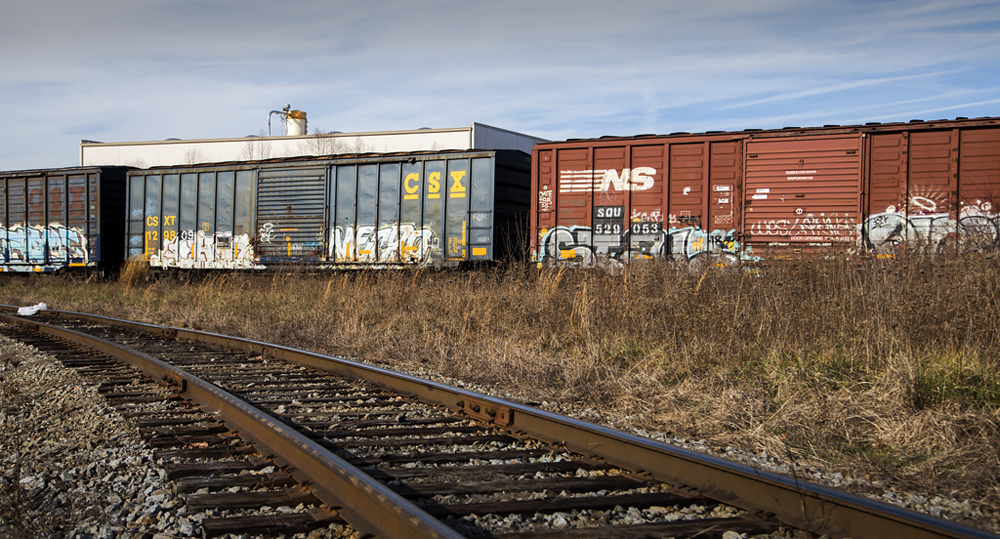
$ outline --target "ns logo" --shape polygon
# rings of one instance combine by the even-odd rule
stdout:
[[[560,171],[559,177],[560,193],[587,192],[603,192],[613,189],[619,191],[644,191],[653,187],[656,170],[651,167],[637,167],[633,169],[625,168],[619,173],[616,169],[569,171]]]

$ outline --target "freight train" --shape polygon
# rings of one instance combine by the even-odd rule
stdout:
[[[938,251],[953,246],[992,252],[1000,247],[1000,117],[895,123],[579,139],[535,144],[531,155],[515,150],[468,150],[354,154],[146,168],[84,167],[0,173],[0,272],[51,272],[80,268],[115,270],[128,257],[144,258],[152,267],[167,270],[256,269],[292,265],[322,268],[452,267],[494,262],[526,255],[539,264],[618,265],[643,258],[725,263],[822,253],[871,253],[885,256],[910,247]]]
[[[532,154],[531,248],[536,261],[584,265],[618,264],[637,259],[662,258],[714,264],[821,253],[871,253],[889,256],[906,247],[937,251],[953,246],[992,252],[1000,242],[1000,118],[960,119],[783,129],[599,138],[535,144]]]
[[[3,272],[53,272],[80,266],[114,272],[126,258],[142,258],[156,270],[253,269],[293,265],[327,268],[397,267],[410,265],[461,266],[504,259],[524,250],[530,180],[529,155],[518,150],[468,150],[339,155],[146,168],[98,167],[26,171],[0,174],[0,245]]]

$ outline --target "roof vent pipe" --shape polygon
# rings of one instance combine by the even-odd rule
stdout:
[[[306,112],[299,110],[291,110],[290,105],[286,104],[281,111],[273,110],[268,114],[268,136],[271,137],[271,116],[277,114],[281,116],[283,122],[285,122],[285,136],[299,136],[307,134],[307,123]]]

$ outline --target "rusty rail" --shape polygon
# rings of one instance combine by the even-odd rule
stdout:
[[[152,379],[168,382],[176,388],[179,394],[200,404],[204,409],[217,412],[229,427],[256,443],[261,451],[274,453],[277,462],[286,463],[293,468],[292,475],[298,480],[309,485],[310,490],[324,503],[336,507],[356,528],[386,537],[406,537],[434,539],[458,539],[463,537],[386,487],[311,440],[227,392],[219,388],[155,358],[115,343],[61,327],[0,314],[0,321],[36,328],[41,333],[88,347],[135,366]],[[141,325],[143,329],[167,336],[172,329]],[[118,326],[127,327],[124,321],[116,321]],[[57,313],[66,317],[70,313]]]
[[[773,514],[785,523],[811,532],[856,539],[892,537],[925,538],[998,538],[993,534],[880,502],[562,416],[388,370],[282,346],[187,329],[157,326],[80,313],[47,310],[46,315],[86,320],[188,340],[210,343],[307,365],[336,374],[357,379],[458,412],[521,435],[525,435],[670,484],[693,488],[706,496],[749,511]],[[450,529],[369,477],[346,471],[354,468],[297,433],[279,433],[280,424],[250,408],[231,395],[149,356],[127,352],[125,348],[105,341],[94,346],[125,361],[144,363],[140,367],[156,379],[167,377],[187,380],[183,395],[221,412],[231,426],[271,449],[298,470],[295,478],[308,482],[324,502],[341,507],[349,521],[352,513],[386,537],[460,537]],[[83,343],[94,340],[88,336],[42,323],[39,330]],[[386,502],[398,507],[389,523],[384,514]],[[1,315],[1,320],[23,324],[36,323]]]

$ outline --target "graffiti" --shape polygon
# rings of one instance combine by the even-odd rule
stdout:
[[[274,238],[274,223],[265,223],[262,227],[258,232],[259,239],[261,243],[271,243]]]
[[[793,219],[787,219],[763,220],[752,223],[749,228],[749,234],[760,236],[776,236],[794,238],[799,240],[820,242],[835,241],[852,241],[856,236],[857,224],[854,218],[846,216],[839,216],[835,213],[828,215],[822,213],[817,216],[811,214]]]
[[[735,238],[735,230],[718,230],[707,232],[700,228],[692,226],[663,230],[660,223],[638,223],[654,226],[647,226],[648,233],[641,233],[643,229],[634,223],[630,230],[625,232],[617,242],[607,236],[595,233],[591,227],[557,227],[544,232],[541,238],[536,259],[540,261],[554,261],[571,259],[584,265],[600,264],[606,261],[626,262],[626,253],[630,251],[632,258],[665,258],[671,260],[714,260],[727,263],[735,262],[739,256],[739,245]]]
[[[15,225],[9,228],[0,227],[0,252],[4,258],[4,264],[18,264],[85,263],[89,262],[86,237],[82,230],[58,225],[51,225],[47,227]]]
[[[992,206],[989,202],[965,207],[956,221],[949,213],[936,213],[912,215],[908,216],[902,213],[888,212],[871,215],[862,226],[861,241],[868,250],[879,252],[888,252],[907,245],[921,246],[933,251],[945,247],[949,241],[954,241],[956,246],[983,251],[996,249],[1000,244],[1000,215],[988,213]]]
[[[919,196],[913,196],[910,200],[911,205],[914,206],[920,210],[926,212],[933,213],[937,212],[937,202],[931,198]]]
[[[650,167],[638,167],[634,169],[624,168],[619,176],[616,169],[568,171],[559,171],[559,190],[560,194],[603,192],[607,191],[612,187],[618,191],[642,191],[650,189],[654,183],[655,168]]]
[[[546,189],[539,192],[539,211],[548,212],[552,210],[553,202],[553,191],[549,189]]]
[[[250,238],[247,234],[235,235],[231,232],[222,232],[207,236],[203,231],[184,230],[177,233],[173,240],[164,240],[158,250],[148,256],[149,266],[162,268],[201,269],[246,269],[258,267],[255,263],[255,257]]]
[[[635,221],[649,221],[662,222],[663,213],[659,210],[655,210],[651,212],[646,212],[633,209],[631,215],[630,220]]]
[[[669,221],[671,224],[676,223],[688,227],[700,229],[701,227],[701,220],[700,216],[691,216],[689,212],[688,212],[679,216],[673,215],[669,215]]]
[[[411,224],[389,224],[377,229],[374,225],[357,227],[352,226],[332,228],[330,234],[330,256],[337,262],[386,262],[423,263],[440,254],[440,240],[430,228],[418,228]]]

